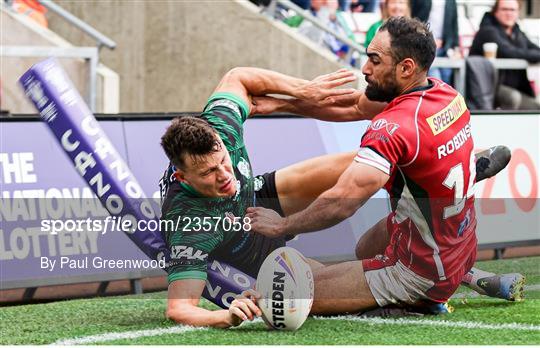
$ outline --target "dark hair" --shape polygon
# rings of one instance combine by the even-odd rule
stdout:
[[[189,155],[195,159],[198,157],[219,151],[221,147],[218,137],[214,130],[206,120],[200,118],[184,116],[174,119],[161,139],[161,145],[172,164],[180,168],[184,168],[185,164],[185,156]]]
[[[390,18],[380,27],[379,31],[387,31],[391,39],[391,53],[395,64],[407,58],[412,58],[423,71],[427,71],[433,62],[435,57],[436,47],[435,41],[431,32],[427,24],[423,23],[416,19],[401,17]]]
[[[493,16],[495,13],[498,9],[500,5],[501,0],[496,0],[492,7],[491,12],[490,12]],[[518,8],[521,9],[522,5],[521,0],[517,0],[518,4]]]

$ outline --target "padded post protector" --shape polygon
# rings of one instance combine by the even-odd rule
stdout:
[[[127,165],[110,142],[93,115],[64,71],[54,58],[50,58],[34,65],[19,80],[27,95],[73,164],[76,170],[87,183],[111,215],[130,219],[136,227],[136,221],[156,219],[156,214],[149,200],[147,200],[142,189]],[[203,296],[220,307],[227,308],[237,294],[252,287],[255,282],[253,278],[229,265],[211,259],[208,264],[208,279]],[[159,231],[140,231],[136,230],[125,234],[151,259],[170,261],[170,252]]]
[[[145,198],[143,190],[124,161],[114,148],[80,95],[55,59],[50,58],[34,65],[19,80],[28,96],[33,103],[64,151],[69,157],[77,171],[88,184],[104,206],[112,215],[130,219],[135,227],[137,220],[155,220],[156,216],[149,200]],[[168,251],[159,231],[139,231],[135,230],[125,234],[149,257],[158,261],[164,258],[168,261]]]

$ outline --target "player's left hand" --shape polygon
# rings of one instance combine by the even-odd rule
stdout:
[[[335,88],[345,84],[353,82],[356,80],[356,76],[352,71],[345,69],[341,69],[332,73],[319,76],[299,87],[296,93],[296,97],[298,98],[320,106],[326,106],[335,103],[336,99],[359,92],[354,88],[341,89]]]
[[[284,225],[285,227],[285,219],[281,217],[278,213],[273,210],[268,209],[259,207],[249,207],[245,216],[251,219],[251,232],[259,233],[266,236],[270,238],[274,238],[282,236],[285,234]]]

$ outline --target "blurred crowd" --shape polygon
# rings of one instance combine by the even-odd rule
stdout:
[[[495,69],[488,58],[508,58],[523,59],[532,64],[540,63],[540,47],[533,43],[520,28],[518,22],[522,4],[520,0],[495,0],[491,10],[485,14],[475,35],[468,56],[460,43],[460,33],[458,25],[458,10],[456,0],[297,0],[293,0],[296,5],[307,10],[328,28],[334,32],[356,43],[367,47],[384,21],[390,17],[403,16],[410,16],[429,23],[437,45],[436,56],[440,58],[457,59],[466,59],[467,73],[468,98],[472,109],[540,110],[533,84],[527,76],[527,70],[511,70]],[[299,14],[283,15],[283,21],[313,41],[326,48],[342,59],[351,59],[346,62],[354,66],[358,58],[347,54],[351,48],[345,43],[340,41],[333,35],[321,29]],[[364,42],[358,42],[345,17],[353,12],[371,12],[379,15],[380,19],[371,25],[366,33]],[[444,67],[430,69],[429,75],[450,84],[454,84],[453,69]]]
[[[292,0],[296,5],[307,11],[334,34],[329,33],[301,15],[278,5],[279,18],[311,40],[324,47],[352,66],[360,66],[360,54],[354,54],[344,38],[367,48],[382,23],[390,17],[409,16],[428,22],[435,38],[437,47],[436,57],[454,59],[465,59],[467,67],[467,75],[466,87],[468,103],[472,109],[540,110],[536,88],[529,78],[525,69],[504,70],[495,68],[489,60],[495,58],[512,58],[525,60],[531,64],[540,63],[540,47],[531,41],[521,29],[518,23],[522,5],[521,0],[495,0],[491,11],[485,13],[470,47],[464,48],[460,40],[460,31],[458,25],[458,9],[456,0]],[[47,27],[46,10],[37,0],[3,0],[19,13],[24,14],[42,26]],[[359,41],[347,19],[357,12],[372,13],[377,19],[366,31],[364,40]],[[440,79],[449,84],[454,84],[453,69],[446,67],[437,67],[430,70],[429,75]],[[266,6],[271,5],[271,0],[251,0],[256,4]],[[333,34],[340,36],[341,40]]]

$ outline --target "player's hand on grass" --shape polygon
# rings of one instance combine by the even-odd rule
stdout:
[[[263,315],[256,303],[259,298],[260,298],[260,294],[255,291],[250,289],[243,292],[239,295],[236,298],[231,304],[229,308],[229,313],[231,321],[231,326],[238,326],[243,322],[247,320],[252,320]]]
[[[271,238],[275,238],[284,235],[285,219],[281,217],[278,213],[273,210],[259,207],[249,207],[247,210],[246,217],[250,218],[251,231],[257,233],[264,235]]]
[[[335,88],[355,81],[356,77],[352,71],[345,69],[341,69],[332,73],[319,76],[303,85],[297,90],[296,97],[298,98],[320,106],[328,106],[340,102],[350,101],[351,95],[355,95],[358,100],[359,92],[355,89],[352,88],[342,89]]]

